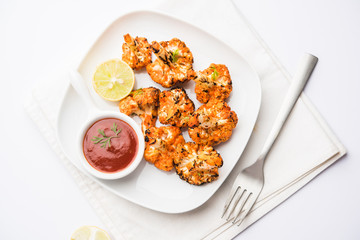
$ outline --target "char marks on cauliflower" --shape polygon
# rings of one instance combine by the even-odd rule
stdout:
[[[148,162],[152,163],[159,169],[166,171],[172,171],[174,164],[173,166],[174,157],[176,157],[176,149],[180,146],[185,143],[181,130],[177,127],[171,126],[164,126],[160,127],[151,127],[145,131],[145,146],[144,157]]]
[[[136,90],[132,91],[127,97],[121,100],[119,104],[119,108],[120,112],[130,116],[132,114],[138,115],[142,121],[141,125],[143,133],[149,128],[155,126],[158,112],[160,90],[153,87],[143,88]]]
[[[206,103],[211,99],[216,99],[222,101],[229,97],[232,90],[232,81],[228,69],[225,65],[221,64],[216,64],[212,63],[209,68],[206,69],[197,73],[197,75],[194,80],[196,84],[195,89],[196,96],[199,102]]]
[[[147,71],[152,79],[163,86],[168,88],[173,86],[178,83],[182,83],[194,78],[196,73],[193,69],[193,56],[188,47],[180,39],[174,38],[169,41],[163,41],[159,43],[154,40],[151,45],[153,51],[157,57],[157,59],[146,67]]]
[[[179,127],[186,127],[190,118],[191,114],[194,112],[195,108],[194,104],[188,96],[183,88],[173,88],[173,89],[161,92],[159,98],[159,107],[158,114],[160,123],[164,124],[168,124]]]
[[[219,175],[218,169],[223,165],[223,161],[220,155],[213,147],[209,146],[196,144],[197,143],[187,142],[177,149],[177,153],[174,162],[176,172],[182,180],[184,180],[191,184],[196,185],[200,185],[205,183],[209,183],[217,179]]]
[[[122,58],[122,60],[126,62],[132,69],[141,69],[141,68],[146,66],[151,63],[151,47],[146,38],[142,37],[136,37],[134,38],[127,34],[124,37],[125,42],[122,46],[123,53]]]
[[[231,137],[233,129],[235,128],[238,121],[237,114],[233,111],[231,109],[225,101],[210,100],[209,102],[199,107],[190,118],[188,125],[189,127],[188,132],[193,141],[200,144],[214,146],[222,142],[227,141]]]

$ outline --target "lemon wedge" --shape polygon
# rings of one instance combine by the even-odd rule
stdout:
[[[72,240],[111,240],[109,236],[106,231],[95,226],[83,226],[79,228],[72,234],[71,239]]]
[[[113,59],[105,62],[99,65],[95,71],[92,83],[95,91],[102,97],[107,100],[112,101],[118,101],[122,99],[128,95],[132,91],[135,81],[134,71],[132,69],[128,64],[123,61],[119,59]]]

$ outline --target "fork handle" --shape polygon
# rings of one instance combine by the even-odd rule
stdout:
[[[318,58],[310,54],[305,54],[302,58],[296,71],[287,94],[284,99],[283,103],[277,116],[273,126],[266,140],[260,155],[260,159],[266,157],[272,146],[279,134],[283,126],[286,121],[299,97],[307,82],[310,77],[313,70],[317,64]]]

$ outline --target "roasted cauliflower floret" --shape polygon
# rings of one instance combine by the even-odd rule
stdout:
[[[156,122],[159,103],[159,96],[160,90],[153,87],[144,88],[133,91],[125,98],[121,100],[119,104],[119,108],[120,112],[130,116],[132,114],[138,115],[142,121],[142,125],[141,125],[143,133],[145,133],[145,130],[151,127],[155,127]]]
[[[173,168],[173,161],[176,154],[176,149],[180,146],[185,143],[181,130],[179,128],[172,126],[163,126],[161,127],[151,127],[145,131],[145,148],[144,157],[148,162],[152,163],[159,169],[166,171],[171,171]]]
[[[223,101],[212,100],[207,103],[199,107],[190,118],[188,125],[189,127],[188,132],[193,141],[200,144],[213,146],[226,141],[230,138],[232,134],[232,130],[236,127],[238,120],[237,116],[235,112],[231,110],[227,103]]]
[[[182,83],[194,78],[196,74],[192,67],[193,61],[193,56],[188,47],[186,47],[185,43],[175,37],[169,41],[164,41],[159,43],[154,40],[151,45],[153,51],[157,57],[157,59],[146,67],[147,71],[153,80],[163,86],[168,88],[173,86],[179,82]]]
[[[218,170],[223,164],[223,161],[220,155],[213,147],[209,146],[196,144],[197,143],[187,142],[177,149],[177,153],[174,162],[176,172],[182,180],[184,180],[191,184],[196,185],[200,185],[204,183],[208,183],[213,181],[217,179],[219,175]]]
[[[136,69],[140,69],[151,63],[151,48],[146,38],[142,37],[136,37],[134,38],[127,34],[124,37],[125,42],[122,46],[123,53],[122,58],[122,60],[126,62],[131,68]]]
[[[222,101],[229,97],[232,90],[232,81],[228,69],[225,65],[221,64],[216,64],[212,63],[209,68],[206,69],[197,73],[197,75],[194,80],[196,84],[195,89],[196,96],[199,102],[206,103],[211,99],[216,99]]]
[[[183,88],[173,88],[173,89],[161,92],[159,98],[159,112],[158,110],[159,121],[163,124],[168,124],[179,127],[186,127],[188,122],[191,115],[195,109],[194,103],[192,101],[188,96]]]

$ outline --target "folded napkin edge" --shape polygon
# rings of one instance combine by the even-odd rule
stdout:
[[[254,36],[265,50],[271,58],[272,61],[282,73],[290,83],[292,79],[291,75],[280,61],[278,57],[274,53],[266,43],[253,26],[244,15],[240,10],[234,1],[235,0],[230,0],[236,11],[241,19],[247,26]],[[303,92],[300,97],[300,98],[311,112],[314,116],[314,117],[319,123],[328,136],[337,147],[342,154],[341,157],[346,154],[347,151],[344,145],[340,141],[338,137],[337,137],[323,117],[307,95]]]

